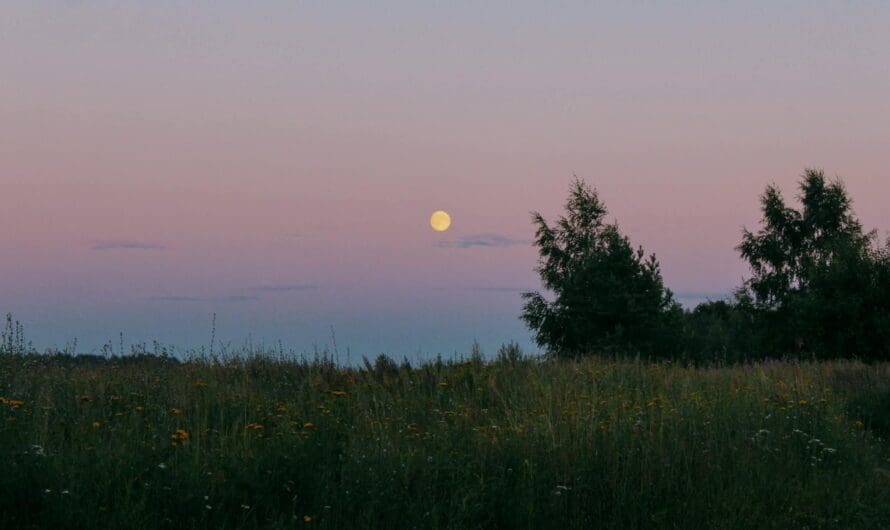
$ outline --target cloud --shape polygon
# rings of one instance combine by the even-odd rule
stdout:
[[[221,302],[239,302],[260,300],[260,298],[256,296],[242,295],[233,295],[210,298],[206,298],[187,296],[171,295],[173,296],[157,296],[148,298],[148,300],[166,302]]]
[[[255,296],[243,295],[233,295],[229,296],[223,297],[217,300],[224,302],[237,302],[252,301],[259,300],[259,297]]]
[[[471,290],[487,292],[510,293],[518,293],[522,292],[533,291],[534,289],[529,288],[507,287],[470,287]]]
[[[467,287],[436,287],[432,289],[440,291],[453,291],[457,290],[462,291],[488,292],[495,293],[518,293],[530,291],[534,291],[534,288],[508,287],[480,286],[469,286]]]
[[[531,242],[527,240],[515,239],[504,235],[496,234],[478,234],[480,235],[462,236],[456,240],[442,241],[436,243],[435,246],[442,248],[460,248],[483,247],[496,247],[501,248],[520,245],[527,245]]]
[[[149,299],[154,301],[177,302],[195,302],[206,301],[206,299],[188,296],[157,296],[155,297],[150,297]]]
[[[133,241],[105,241],[94,244],[91,248],[91,250],[101,251],[108,250],[126,249],[145,250],[161,250],[165,248],[163,245],[153,243]]]
[[[279,285],[263,285],[249,288],[250,290],[258,292],[263,292],[278,293],[303,291],[317,289],[319,285],[311,284],[281,284]]]

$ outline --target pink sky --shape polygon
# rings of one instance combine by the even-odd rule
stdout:
[[[667,284],[687,302],[730,291],[747,272],[734,250],[742,226],[756,227],[759,193],[773,180],[791,195],[801,170],[812,165],[844,178],[864,226],[888,233],[890,185],[890,7],[882,3],[809,2],[705,7],[566,3],[547,8],[535,2],[495,4],[352,3],[335,6],[277,2],[249,8],[234,2],[123,2],[59,3],[31,2],[0,6],[0,288],[1,307],[26,321],[38,346],[59,345],[76,336],[87,351],[122,331],[133,341],[156,339],[189,346],[207,343],[210,313],[219,313],[222,338],[238,342],[251,334],[304,350],[328,343],[333,325],[340,345],[368,354],[452,353],[478,339],[489,351],[506,339],[531,344],[518,318],[520,289],[537,287],[529,210],[557,216],[573,173],[592,183],[631,240],[659,256]],[[436,208],[451,212],[455,225],[445,234],[432,233],[426,221]],[[498,236],[503,244],[491,246],[438,245]]]

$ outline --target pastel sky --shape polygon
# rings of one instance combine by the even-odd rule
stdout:
[[[511,338],[532,349],[530,335],[519,320],[520,290],[538,287],[529,211],[537,209],[550,219],[559,214],[573,173],[592,183],[631,240],[659,256],[666,282],[686,304],[729,292],[747,272],[734,249],[743,226],[756,227],[759,193],[772,181],[794,196],[793,184],[806,166],[844,178],[864,226],[888,233],[890,213],[890,2],[396,2],[72,1],[3,2],[0,17],[0,311],[16,314],[39,349],[78,339],[78,350],[92,351],[107,341],[157,341],[185,348],[209,343],[211,314],[218,313],[217,338],[237,346],[250,337],[303,351],[330,346],[333,327],[339,349],[362,355],[424,356],[467,351],[475,338],[487,352]],[[454,225],[442,235],[429,229],[428,216],[439,208],[451,212]]]

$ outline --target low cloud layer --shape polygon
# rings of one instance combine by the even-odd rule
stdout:
[[[441,248],[461,248],[484,247],[495,247],[500,248],[530,244],[529,240],[515,239],[504,235],[496,234],[478,234],[480,235],[462,236],[455,240],[443,241],[438,242],[434,245]]]
[[[94,244],[91,248],[91,250],[101,251],[108,250],[126,249],[145,250],[163,250],[165,246],[148,242],[128,241],[105,241]]]
[[[170,296],[158,296],[147,298],[150,300],[154,301],[180,303],[201,302],[211,302],[215,303],[224,302],[238,302],[253,301],[261,299],[257,296],[243,295],[232,295],[220,297],[205,298],[199,297],[172,295]]]
[[[283,284],[279,285],[264,285],[252,287],[250,289],[256,292],[281,293],[311,290],[317,289],[319,287],[314,284]]]
[[[148,298],[153,301],[176,302],[195,302],[206,301],[206,299],[188,296],[157,296]]]

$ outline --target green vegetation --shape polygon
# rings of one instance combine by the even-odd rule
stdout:
[[[526,358],[513,346],[504,348],[495,361],[434,362],[414,368],[383,358],[360,369],[337,367],[325,359],[300,363],[268,356],[182,362],[155,356],[112,358],[0,353],[0,528],[586,528],[890,528],[890,452],[883,438],[890,435],[890,365],[852,362],[797,363],[773,362],[729,367],[690,367],[588,358],[543,361]]]
[[[659,265],[654,255],[646,257],[642,248],[634,249],[628,238],[620,232],[617,225],[604,222],[607,210],[595,191],[576,177],[572,185],[565,208],[567,213],[550,226],[539,212],[532,213],[536,231],[535,244],[539,249],[540,259],[537,269],[544,287],[555,295],[551,303],[540,292],[527,292],[522,295],[526,301],[522,317],[535,334],[536,342],[554,356],[572,357],[589,353],[631,353],[649,356],[673,356],[676,352],[677,332],[682,324],[682,310],[669,291],[664,288]]]
[[[737,249],[750,266],[752,276],[736,290],[732,299],[711,301],[684,313],[664,286],[657,259],[640,248],[634,251],[627,237],[620,233],[616,224],[605,223],[606,209],[595,191],[577,178],[571,186],[565,214],[551,227],[539,213],[532,213],[540,259],[537,270],[547,293],[527,292],[522,317],[535,335],[537,343],[554,357],[600,354],[681,360],[689,362],[743,362],[757,359],[794,357],[813,359],[855,358],[890,361],[890,240],[882,245],[874,231],[865,233],[852,208],[852,202],[840,180],[827,180],[821,170],[806,170],[799,184],[801,209],[788,206],[777,187],[769,185],[761,198],[762,227],[755,233],[745,229]]]

